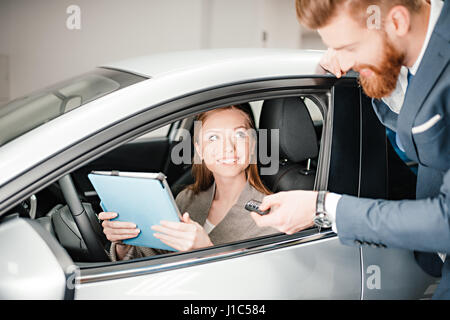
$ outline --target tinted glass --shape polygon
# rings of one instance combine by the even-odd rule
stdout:
[[[115,91],[146,79],[146,78],[129,73],[110,69],[99,68],[93,71],[59,83],[31,94],[14,100],[0,107],[0,146],[29,131],[53,119],[82,105]]]

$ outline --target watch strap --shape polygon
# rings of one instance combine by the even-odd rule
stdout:
[[[318,193],[316,205],[316,212],[326,212],[325,209],[325,198],[327,191],[318,191]]]

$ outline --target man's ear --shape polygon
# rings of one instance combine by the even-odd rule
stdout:
[[[390,9],[386,17],[385,26],[385,30],[389,37],[392,39],[396,37],[403,37],[407,35],[410,30],[411,26],[411,15],[409,11],[405,6],[397,5]]]

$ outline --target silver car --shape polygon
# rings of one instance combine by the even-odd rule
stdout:
[[[101,211],[98,196],[86,176],[93,170],[116,170],[164,173],[175,196],[192,179],[189,163],[171,161],[171,152],[183,139],[183,132],[192,130],[194,116],[204,110],[235,104],[245,104],[251,108],[259,129],[278,129],[283,139],[275,153],[278,166],[274,174],[262,176],[264,183],[274,192],[296,189],[326,190],[364,197],[394,199],[414,197],[415,176],[412,170],[415,164],[402,162],[386,137],[386,131],[375,116],[369,99],[361,92],[356,74],[351,73],[340,79],[323,73],[318,66],[322,51],[254,49],[224,49],[171,53],[140,57],[99,67],[92,71],[10,102],[0,108],[0,299],[55,299],[370,299],[429,299],[440,280],[425,273],[416,262],[412,251],[388,248],[382,244],[357,243],[353,246],[342,245],[333,230],[312,228],[290,235],[280,233],[182,253],[173,253],[127,261],[111,262],[107,256],[108,244],[96,215]],[[272,164],[260,158],[261,169]]]

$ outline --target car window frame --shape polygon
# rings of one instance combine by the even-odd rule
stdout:
[[[174,98],[161,104],[150,106],[139,113],[131,115],[87,137],[68,146],[63,150],[44,159],[33,167],[25,169],[20,176],[15,177],[2,186],[2,194],[0,194],[0,216],[20,202],[57,180],[65,173],[73,171],[84,164],[97,158],[110,151],[120,144],[129,142],[146,132],[162,127],[168,123],[183,119],[188,115],[187,109],[196,104],[198,111],[202,102],[209,103],[224,101],[223,106],[234,103],[241,97],[246,97],[240,100],[254,100],[265,93],[265,97],[285,95],[293,90],[297,90],[293,95],[305,94],[306,90],[315,92],[319,89],[327,90],[333,86],[337,79],[329,76],[293,76],[289,77],[262,79],[232,83],[202,90]],[[340,81],[354,81],[356,79],[341,79]],[[235,93],[235,100],[231,99],[229,95]],[[215,99],[211,100],[211,95],[215,96]]]
[[[314,189],[326,188],[326,177],[328,173],[323,171],[328,168],[329,156],[324,156],[329,139],[331,143],[332,113],[331,100],[331,90],[336,80],[328,77],[296,77],[288,78],[284,77],[280,79],[262,80],[233,84],[199,92],[183,97],[176,98],[159,106],[155,106],[111,126],[62,152],[49,161],[62,164],[56,167],[51,177],[36,178],[37,170],[31,171],[21,179],[17,179],[16,184],[22,183],[25,187],[16,195],[16,199],[22,199],[38,191],[64,175],[78,168],[124,143],[131,141],[141,134],[175,121],[180,120],[198,112],[245,101],[292,96],[310,95],[314,96],[318,93],[323,93],[322,97],[316,99],[323,110],[324,124],[321,143],[322,147],[319,156],[319,163],[325,163],[317,173],[320,177],[318,185]],[[314,228],[290,236],[282,234],[248,240],[174,255],[165,257],[157,257],[160,265],[164,263],[163,259],[168,259],[167,263],[173,263],[174,256],[187,261],[193,257],[199,256],[211,260],[208,256],[215,255],[215,260],[220,258],[213,252],[222,251],[222,258],[234,256],[233,251],[240,250],[242,254],[254,253],[258,250],[273,250],[275,240],[277,248],[333,236],[337,236],[332,231],[319,232]],[[123,261],[112,264],[108,262],[82,267],[81,281],[84,276],[92,280],[99,268],[107,268],[109,273],[114,269],[124,276],[123,266],[133,263],[147,263],[156,259],[143,257],[144,261]],[[74,157],[70,151],[74,148],[81,148],[85,153]],[[34,183],[26,184],[25,180],[36,179]],[[99,143],[98,136],[106,135],[108,139],[102,138]],[[15,206],[15,202],[10,201],[9,207]],[[247,251],[242,252],[245,246]],[[2,211],[9,210],[4,207]]]

